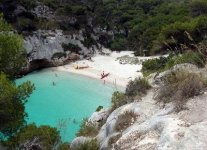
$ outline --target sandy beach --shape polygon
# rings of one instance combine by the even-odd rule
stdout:
[[[133,52],[129,51],[123,51],[121,52],[110,52],[110,56],[105,56],[98,54],[93,57],[92,56],[92,61],[88,60],[82,60],[62,66],[57,67],[55,68],[59,71],[66,71],[68,72],[86,76],[98,79],[100,79],[100,82],[104,82],[105,79],[106,84],[108,83],[112,83],[118,86],[126,87],[127,83],[137,77],[142,76],[141,70],[142,66],[143,65],[120,64],[118,60],[117,61],[117,57],[126,56],[124,55],[133,56]],[[105,75],[106,73],[110,73],[109,76],[101,80],[101,75],[104,71]],[[75,69],[76,66],[87,66],[90,68],[80,69]],[[140,59],[148,59],[144,57],[143,57]]]

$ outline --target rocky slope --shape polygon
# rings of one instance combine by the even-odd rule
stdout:
[[[156,149],[163,150],[202,150],[206,149],[207,145],[207,131],[206,127],[207,123],[207,91],[205,90],[199,95],[189,99],[186,105],[186,109],[179,112],[175,111],[173,104],[170,103],[164,107],[157,103],[157,101],[153,98],[156,93],[156,89],[162,84],[162,80],[163,76],[171,71],[171,70],[160,74],[152,75],[150,79],[151,84],[154,88],[148,91],[147,95],[138,100],[120,107],[115,110],[111,113],[107,119],[105,124],[101,128],[96,138],[99,140],[102,150],[112,149],[117,150],[152,150]],[[125,111],[133,111],[137,116],[137,120],[131,120],[131,124],[126,129],[119,131],[115,130],[115,125],[119,116],[127,112]],[[192,72],[206,76],[207,68],[199,69],[195,66],[187,64],[175,66],[172,70],[180,69],[184,69],[189,70]],[[106,117],[108,112],[104,110],[100,112],[96,112],[91,116],[90,121],[97,122]],[[85,137],[78,137],[71,143],[71,148],[74,149],[80,144],[90,139]]]
[[[63,14],[59,14],[63,4],[59,8],[55,8],[44,2],[38,1],[10,0],[4,0],[0,5],[0,12],[2,11],[6,20],[11,24],[12,24],[16,31],[23,35],[25,48],[27,52],[28,60],[28,68],[23,71],[23,74],[40,68],[53,66],[62,65],[69,62],[84,58],[89,58],[97,51],[101,52],[102,45],[107,44],[107,39],[105,36],[113,37],[114,33],[109,31],[106,31],[98,27],[92,25],[92,18],[86,14],[76,13]],[[73,1],[69,2],[68,0],[67,4],[73,4]],[[74,4],[83,3],[80,1],[78,1]]]

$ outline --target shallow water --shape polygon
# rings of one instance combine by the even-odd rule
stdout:
[[[26,111],[28,114],[27,122],[30,123],[34,122],[38,125],[49,125],[58,128],[61,132],[61,136],[63,141],[70,141],[74,138],[76,133],[83,118],[89,117],[96,109],[100,105],[106,108],[110,106],[111,98],[112,93],[118,89],[114,85],[110,84],[105,85],[99,80],[77,75],[65,72],[61,72],[53,71],[48,69],[32,73],[20,79],[16,80],[16,83],[19,84],[23,82],[28,80],[32,81],[35,85],[35,90],[31,96],[26,104]]]

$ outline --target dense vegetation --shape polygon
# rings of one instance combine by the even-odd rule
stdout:
[[[72,0],[38,0],[43,4],[49,6],[54,13],[56,19],[44,19],[38,18],[29,11],[19,15],[14,18],[10,15],[6,15],[6,19],[12,23],[18,31],[28,31],[40,29],[61,29],[67,32],[74,32],[84,28],[84,35],[86,39],[83,43],[88,47],[92,46],[92,44],[96,44],[97,41],[113,50],[124,50],[129,49],[135,51],[135,54],[140,55],[147,55],[161,53],[166,53],[170,51],[177,52],[177,51],[182,52],[187,49],[193,50],[196,47],[193,45],[206,39],[207,25],[207,0],[126,0],[86,0],[82,1],[80,0],[76,1]],[[32,10],[38,5],[36,0],[19,0],[15,2],[22,5],[28,10]],[[113,36],[106,34],[103,32],[95,42],[91,37],[91,33],[94,33],[93,29],[97,27],[101,28],[104,31],[112,31]],[[8,6],[8,10],[13,9]],[[4,13],[9,14],[9,11]]]
[[[25,117],[26,115],[24,111],[24,105],[27,99],[31,93],[34,87],[33,86],[30,82],[27,82],[21,85],[17,86],[13,83],[15,82],[8,80],[10,79],[8,78],[13,79],[15,71],[17,71],[23,67],[23,63],[21,63],[25,60],[23,54],[23,48],[21,44],[22,39],[19,35],[12,33],[12,29],[0,16],[0,32],[1,30],[0,37],[0,94],[1,92],[0,99],[1,106],[0,117],[0,138],[1,140],[11,136],[17,132],[25,123]]]
[[[60,142],[60,138],[59,133],[56,128],[54,128],[47,126],[42,126],[38,127],[34,124],[30,124],[21,129],[19,133],[18,131],[18,134],[14,136],[10,139],[9,140],[7,144],[11,147],[15,149],[16,146],[18,146],[21,148],[19,149],[24,149],[23,144],[23,143],[30,142],[32,143],[32,140],[35,144],[35,142],[39,143],[37,142],[41,143],[41,146],[39,146],[39,149],[51,150],[54,146]]]
[[[206,58],[203,54],[196,52],[189,51],[184,53],[183,54],[173,55],[172,54],[167,57],[162,57],[148,60],[144,62],[143,61],[143,66],[142,71],[145,76],[146,76],[152,73],[158,72],[158,73],[169,69],[178,64],[188,63],[193,64],[199,67],[204,67],[204,66],[206,62]]]

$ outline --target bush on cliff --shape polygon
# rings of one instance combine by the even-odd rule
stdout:
[[[136,120],[138,116],[132,111],[127,111],[125,112],[119,116],[118,117],[117,122],[116,120],[115,128],[117,132],[119,132],[123,131],[133,124]]]
[[[138,96],[136,95],[143,96],[141,95],[146,94],[147,90],[151,88],[150,84],[148,83],[147,79],[143,78],[137,78],[134,80],[129,82],[126,88],[126,92],[125,92],[127,96],[131,97]]]
[[[79,136],[92,137],[96,136],[98,132],[98,127],[96,126],[97,125],[91,122],[87,120],[89,119],[84,118],[86,119],[83,119],[82,123],[81,123],[79,131],[76,133],[76,136]]]
[[[166,64],[169,59],[169,56],[168,58],[164,57],[160,57],[160,58],[151,59],[147,60],[142,63],[143,67],[142,65],[142,72],[144,75],[145,76],[146,76],[150,74],[155,72],[159,72],[163,70],[164,70]]]
[[[111,100],[112,104],[112,110],[114,110],[119,107],[123,105],[127,104],[127,98],[125,94],[121,92],[117,91],[113,93],[112,96]]]
[[[143,62],[142,73],[146,76],[152,73],[159,72],[161,72],[169,69],[178,64],[188,63],[193,64],[199,67],[204,67],[206,60],[205,56],[198,52],[189,51],[182,54],[174,55],[170,55],[167,57],[163,57],[152,59],[146,60],[148,61]]]
[[[158,102],[162,102],[165,104],[171,102],[175,105],[176,110],[178,111],[184,108],[185,103],[189,100],[188,99],[196,95],[200,94],[203,88],[207,86],[206,81],[203,77],[197,74],[188,72],[183,70],[177,70],[171,72],[164,77],[164,84],[160,88],[158,91],[156,98]]]
[[[77,150],[99,150],[100,148],[99,144],[97,140],[98,139],[92,139],[92,140],[84,142],[82,145],[81,143]]]

